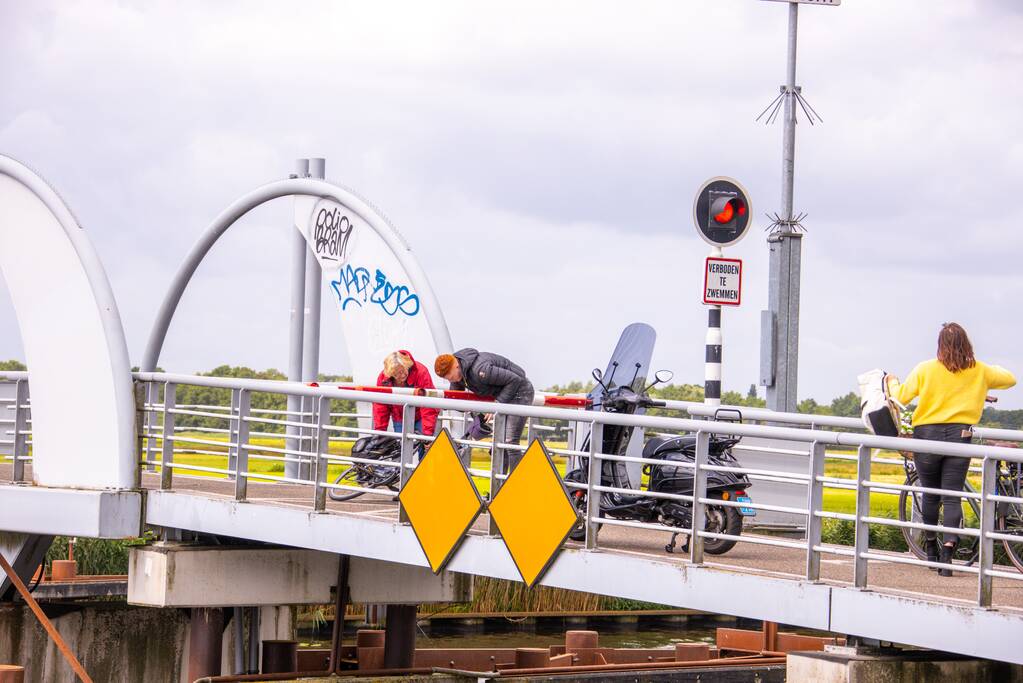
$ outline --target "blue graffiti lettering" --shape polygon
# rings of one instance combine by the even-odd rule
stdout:
[[[409,317],[416,316],[420,310],[420,302],[418,296],[412,293],[407,286],[390,282],[385,273],[380,268],[376,268],[372,286],[369,270],[363,267],[354,267],[347,265],[339,271],[337,280],[331,281],[331,286],[341,304],[342,311],[346,310],[349,304],[353,303],[360,308],[367,303],[377,304],[389,317],[401,313]]]
[[[417,315],[420,307],[418,296],[411,293],[405,285],[394,285],[389,282],[383,272],[377,268],[375,287],[370,297],[371,301],[379,305],[389,315],[394,316],[400,311],[410,317]]]
[[[342,311],[346,310],[349,304],[353,303],[360,307],[368,300],[368,296],[370,277],[369,271],[362,267],[354,268],[349,264],[340,269],[337,280],[331,282],[332,288],[341,303]],[[340,289],[344,286],[344,292]]]

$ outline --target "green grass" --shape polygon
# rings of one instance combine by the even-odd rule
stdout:
[[[177,436],[222,442],[224,446],[196,445],[197,449],[222,452],[224,455],[196,454],[176,454],[175,463],[222,469],[227,469],[227,456],[226,435],[201,432],[182,432]],[[855,513],[855,491],[826,487],[824,494],[824,510],[849,514]],[[898,518],[898,495],[875,493],[871,497],[871,515]],[[903,483],[905,478],[902,465],[873,464],[871,474],[872,481]],[[829,458],[826,463],[825,472],[826,476],[856,480],[856,462]],[[254,457],[250,454],[249,471],[274,476],[284,476],[284,462],[278,459],[270,460]],[[487,449],[473,449],[470,468],[478,470],[489,470],[490,458]],[[283,448],[286,440],[282,437],[254,437],[249,440],[252,445]],[[350,455],[352,442],[331,443],[330,453],[334,455]],[[174,474],[219,478],[227,475],[194,470],[176,469]],[[481,494],[489,493],[489,481],[488,477],[474,476],[473,480]],[[331,482],[347,467],[339,463],[332,463],[328,469],[328,477]],[[566,470],[567,458],[555,454],[552,458],[560,474],[564,476]],[[552,442],[546,445],[555,448],[566,448],[565,442]],[[898,458],[897,453],[881,452],[881,457]],[[159,448],[160,442],[155,440],[155,448]],[[178,446],[187,447],[187,443],[181,442]],[[276,458],[279,454],[265,453]],[[751,492],[756,500],[755,487]],[[830,455],[843,452],[829,451]],[[854,455],[852,450],[844,455]],[[251,479],[259,482],[258,476]]]
[[[226,469],[227,465],[226,435],[183,432],[179,436],[223,442],[223,446],[200,445],[195,447],[203,450],[218,451],[224,455],[198,454],[175,454],[176,463]],[[856,491],[829,487],[824,490],[823,502],[825,511],[848,514],[854,514],[856,506]],[[900,528],[873,525],[871,529],[871,547],[887,550],[906,550]],[[870,516],[898,519],[899,495],[874,491],[870,497]],[[826,543],[852,544],[853,524],[843,520],[825,519],[823,534]],[[871,481],[902,484],[906,478],[902,464],[875,464],[871,468]],[[825,466],[825,476],[856,481],[856,462],[828,457]],[[285,463],[277,458],[279,454],[267,453],[276,459],[267,460],[250,456],[249,472],[274,476],[283,476]],[[489,450],[474,448],[471,459],[471,469],[488,470],[490,465]],[[283,437],[255,437],[249,440],[253,445],[284,448]],[[330,453],[334,455],[346,455],[351,453],[352,442],[331,443]],[[174,473],[225,479],[225,474],[179,469]],[[481,494],[489,493],[489,477],[473,476],[474,483]],[[348,466],[335,462],[328,467],[328,479],[332,481]],[[552,458],[559,473],[565,475],[567,458],[554,454]],[[968,508],[964,519],[967,525],[976,526],[976,518]],[[901,457],[894,452],[882,451],[880,457],[897,460]],[[854,455],[854,451],[829,451],[828,455]],[[550,442],[547,447],[566,448],[565,442]],[[976,488],[980,482],[972,475],[971,482]],[[755,483],[751,494],[756,501]],[[253,481],[259,481],[259,476],[253,476]],[[647,484],[647,477],[643,476],[643,483]]]
[[[182,441],[177,444],[178,448],[193,448],[206,451],[217,451],[223,455],[189,453],[175,453],[175,465],[191,465],[208,468],[227,469],[228,461],[227,436],[222,434],[211,434],[204,432],[181,432],[176,435],[180,438],[193,438],[220,442],[225,445],[192,444]],[[282,454],[270,452],[261,453],[256,450],[255,455],[273,456],[273,461],[254,456],[250,450],[248,472],[279,477],[284,475],[285,463],[280,458]],[[476,448],[471,455],[471,469],[485,470],[490,468],[489,450]],[[282,437],[252,437],[249,441],[250,445],[284,449],[286,439]],[[175,467],[174,475],[184,475],[226,479],[227,474]],[[351,454],[352,442],[331,443],[329,454],[342,456]],[[328,479],[332,481],[348,466],[340,463],[333,463],[328,466]],[[481,494],[489,493],[489,481],[487,477],[473,476],[473,480]],[[567,461],[565,457],[553,455],[552,459],[560,474],[564,477]],[[158,461],[162,441],[154,439],[154,459]],[[566,448],[566,442],[549,442],[546,446],[556,448]],[[252,476],[252,481],[260,481],[259,476]],[[264,479],[269,482],[274,480]]]

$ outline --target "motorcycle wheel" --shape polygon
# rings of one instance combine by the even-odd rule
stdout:
[[[742,516],[737,509],[732,507],[716,506],[707,506],[705,511],[706,517],[705,531],[740,536],[742,528]],[[726,553],[734,547],[737,542],[733,540],[712,538],[703,538],[704,553],[718,555]]]
[[[587,506],[587,497],[585,491],[574,490],[571,495],[573,506],[580,518],[584,518]],[[572,529],[569,534],[569,538],[574,541],[581,542],[585,541],[586,532],[585,523],[581,522]]]

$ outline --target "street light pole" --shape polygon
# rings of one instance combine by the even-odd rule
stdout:
[[[764,322],[762,334],[769,367],[761,370],[762,380],[767,386],[767,404],[770,409],[794,413],[797,403],[798,342],[802,234],[796,231],[798,223],[793,211],[795,142],[797,101],[796,70],[798,4],[790,1],[789,8],[786,84],[782,88],[784,100],[784,113],[781,218],[768,238],[769,252],[769,316]]]

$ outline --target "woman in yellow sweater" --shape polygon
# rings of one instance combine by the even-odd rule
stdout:
[[[950,442],[969,443],[972,438],[972,427],[979,423],[988,389],[1008,389],[1016,384],[1014,374],[1002,368],[977,361],[965,330],[955,322],[942,325],[938,340],[937,358],[925,361],[916,366],[899,388],[895,398],[904,405],[919,398],[912,419],[914,438]],[[917,453],[914,458],[921,486],[928,488],[958,491],[963,489],[970,462],[968,458],[922,453]],[[962,516],[961,498],[953,495],[940,496],[924,492],[922,496],[922,515],[924,524],[937,525],[939,505],[944,509],[943,526],[955,528],[961,526]],[[945,533],[943,545],[939,549],[935,531],[925,531],[925,546],[929,561],[950,564],[958,539],[958,535]],[[952,576],[951,569],[939,569],[941,576]]]

